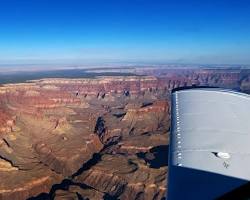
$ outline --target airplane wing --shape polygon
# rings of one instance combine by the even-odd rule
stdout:
[[[184,199],[197,200],[215,199],[226,193],[247,183],[250,179],[250,100],[249,95],[227,90],[212,88],[193,88],[189,89],[174,90],[172,94],[172,110],[170,144],[169,159],[168,196],[169,200],[180,200]]]

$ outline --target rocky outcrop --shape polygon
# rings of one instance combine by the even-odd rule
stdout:
[[[167,190],[166,186],[167,164],[168,135],[170,124],[170,105],[169,98],[171,90],[176,87],[192,85],[193,84],[200,85],[219,86],[238,89],[246,92],[250,92],[249,71],[245,70],[172,70],[158,69],[142,71],[150,76],[99,77],[92,79],[43,79],[17,84],[7,84],[0,87],[0,199],[72,199],[162,199]]]
[[[103,193],[107,193],[114,198],[125,199],[143,199],[147,200],[152,199],[161,199],[166,191],[166,174],[167,172],[166,165],[159,169],[155,170],[146,165],[144,161],[138,159],[133,157],[127,157],[120,155],[105,155],[102,157],[102,161],[90,169],[85,171],[74,180],[78,182],[83,182],[90,186],[95,188]]]

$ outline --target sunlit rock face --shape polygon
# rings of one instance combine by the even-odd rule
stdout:
[[[83,163],[91,159],[93,153],[99,152],[104,147],[98,136],[93,133],[89,123],[90,117],[85,119],[80,116],[86,106],[84,102],[69,93],[60,91],[60,88],[44,88],[40,84],[7,85],[1,88],[0,103],[1,107],[0,116],[0,129],[1,133],[0,138],[0,175],[1,179],[0,192],[1,199],[23,199],[37,195],[43,192],[48,192],[53,184],[62,180],[65,176],[69,176],[79,169]]]
[[[145,72],[151,76],[133,76],[99,77],[92,79],[44,79],[32,81],[27,83],[1,85],[0,91],[0,199],[78,199],[84,198],[95,199],[162,199],[166,191],[168,136],[170,121],[170,105],[169,98],[172,88],[195,84],[200,85],[225,86],[249,91],[249,77],[247,73],[226,71],[219,74],[215,71],[185,71],[179,72],[162,70],[162,73],[150,70]]]
[[[163,120],[167,121],[168,111],[168,104],[166,100],[157,100],[157,93],[152,91],[146,95],[143,93],[150,85],[155,88],[158,80],[154,77],[109,77],[94,79],[81,79],[77,80],[63,79],[47,79],[35,81],[28,83],[3,85],[0,89],[0,176],[1,180],[0,189],[0,195],[1,199],[23,199],[37,196],[42,193],[49,193],[53,185],[62,181],[63,179],[71,177],[96,155],[101,155],[101,152],[113,153],[126,151],[120,148],[121,137],[125,143],[129,143],[130,137],[140,136],[144,132],[151,131],[150,135],[154,134],[153,131],[158,129],[153,121],[149,127],[144,120],[144,126],[140,125],[144,118],[149,121]],[[103,190],[97,194],[97,197],[103,196],[106,192]],[[130,104],[139,104],[134,108],[126,108]],[[143,105],[144,101],[144,95],[150,103]],[[98,119],[103,119],[102,123],[98,123]],[[131,144],[132,150],[137,144]],[[145,148],[149,150],[151,146]]]

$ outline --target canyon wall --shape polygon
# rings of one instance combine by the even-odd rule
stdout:
[[[77,199],[81,198],[96,199],[163,199],[167,189],[167,167],[168,133],[170,125],[170,93],[173,88],[193,85],[214,86],[237,89],[246,92],[250,91],[250,78],[248,70],[166,70],[161,69],[147,70],[138,72],[138,76],[127,76],[99,77],[88,79],[69,79],[59,78],[35,80],[26,83],[1,85],[0,91],[0,199],[11,199],[15,200],[26,199]]]

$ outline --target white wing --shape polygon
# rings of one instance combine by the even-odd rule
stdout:
[[[169,184],[168,199],[173,200],[191,199],[189,200],[202,199],[214,199],[246,183],[250,180],[250,99],[248,95],[226,90],[211,88],[197,88],[193,89],[174,91],[172,94],[172,118],[170,142],[169,169]]]

